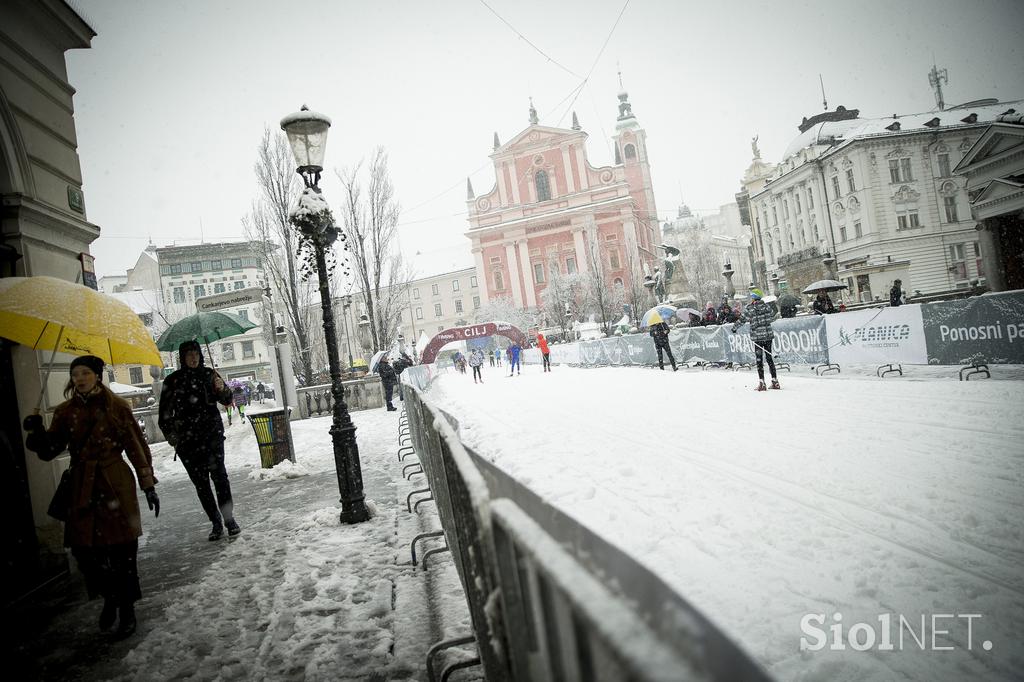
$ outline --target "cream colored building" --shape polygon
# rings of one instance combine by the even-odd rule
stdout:
[[[78,152],[72,86],[68,81],[65,51],[88,48],[96,31],[68,4],[59,0],[0,1],[0,198],[2,205],[0,228],[0,277],[45,275],[73,282],[87,280],[81,257],[100,233],[100,228],[88,221]],[[42,371],[50,356],[0,340],[0,429],[9,448],[0,464],[0,478],[5,481],[3,535],[0,542],[5,548],[2,577],[5,604],[68,569],[60,524],[47,516],[46,509],[63,469],[67,467],[67,456],[45,463],[24,447],[21,418],[32,413],[41,389]],[[57,355],[42,406],[46,415],[61,401],[70,356]]]

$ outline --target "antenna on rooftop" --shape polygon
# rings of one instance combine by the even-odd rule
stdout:
[[[199,217],[200,227],[200,240],[201,244],[204,243],[203,229],[203,225],[201,216]]]
[[[933,66],[928,75],[930,85],[935,92],[935,96],[938,108],[940,111],[944,110],[944,100],[942,90],[942,83],[948,83],[948,73],[946,68],[939,69],[935,63],[934,53],[933,55]]]
[[[819,72],[819,81],[821,88],[823,99],[823,107],[826,112],[828,109],[827,100],[823,83],[822,75]]]

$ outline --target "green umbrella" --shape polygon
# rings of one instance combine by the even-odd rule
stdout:
[[[162,351],[171,352],[176,351],[181,343],[191,340],[201,340],[205,342],[209,356],[209,341],[221,339],[241,334],[258,326],[236,315],[226,312],[216,311],[214,312],[200,312],[177,321],[164,331],[157,342],[157,348]]]

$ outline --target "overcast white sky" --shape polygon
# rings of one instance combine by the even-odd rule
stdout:
[[[926,111],[936,106],[926,77],[933,59],[948,70],[947,105],[990,96],[1005,101],[1024,98],[1024,51],[1020,42],[1024,3],[1018,0],[939,1],[693,2],[678,0],[464,0],[347,2],[76,0],[98,34],[91,49],[68,52],[88,216],[104,233],[91,248],[99,275],[124,273],[150,238],[158,245],[242,237],[241,222],[257,192],[252,166],[261,132],[304,103],[333,118],[322,188],[335,209],[341,196],[333,169],[351,165],[382,144],[388,151],[402,214],[401,245],[422,276],[472,265],[465,216],[465,178],[470,175],[477,193],[489,191],[495,181],[488,156],[495,130],[503,143],[527,126],[528,97],[532,95],[543,124],[570,127],[566,98],[589,72],[590,80],[572,106],[587,133],[590,162],[598,166],[612,161],[609,139],[615,124],[618,63],[637,119],[647,131],[657,207],[663,219],[674,215],[681,200],[704,213],[732,200],[751,157],[750,139],[757,134],[764,159],[777,162],[803,117],[822,111],[818,74],[823,75],[830,110],[840,103],[868,117]],[[489,9],[487,5],[553,60],[549,62]]]

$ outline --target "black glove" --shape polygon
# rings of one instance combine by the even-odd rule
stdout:
[[[26,417],[23,421],[23,426],[24,430],[30,433],[45,430],[43,420],[41,416],[42,415],[34,414]]]
[[[178,442],[178,438],[176,434],[172,433],[165,433],[165,438],[168,444],[172,447],[176,448]]]
[[[154,487],[149,488],[144,490],[149,509],[154,511],[155,518],[159,516],[160,508],[160,501],[157,493]]]

